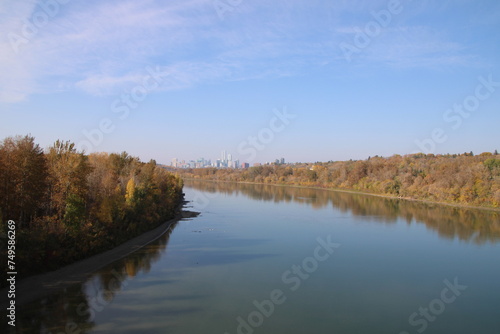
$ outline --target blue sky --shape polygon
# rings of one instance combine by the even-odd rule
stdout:
[[[163,164],[173,159],[219,158],[221,150],[227,150],[242,161],[263,162],[282,157],[295,162],[361,159],[376,155],[405,154],[420,151],[431,153],[483,152],[500,149],[500,1],[410,1],[228,0],[156,1],[79,0],[0,0],[0,137],[31,133],[44,148],[58,139],[70,140],[86,151],[128,152],[145,160],[152,158]],[[275,120],[277,113],[294,115],[285,121]]]

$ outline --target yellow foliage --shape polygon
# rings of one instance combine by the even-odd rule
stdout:
[[[125,197],[127,204],[130,204],[132,202],[135,191],[136,190],[134,178],[130,178],[127,184]]]

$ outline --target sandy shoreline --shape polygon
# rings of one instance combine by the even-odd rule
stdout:
[[[156,240],[169,230],[173,224],[185,218],[190,218],[195,217],[200,213],[184,210],[182,209],[176,217],[162,224],[156,228],[134,238],[108,251],[93,256],[66,266],[57,270],[41,274],[28,277],[22,280],[16,281],[16,307],[30,302],[63,289],[74,284],[83,282],[96,271],[132,253]],[[2,308],[8,306],[8,299],[2,298],[0,305]],[[4,288],[0,291],[0,295],[6,296],[9,288]],[[187,202],[182,202],[184,207]]]

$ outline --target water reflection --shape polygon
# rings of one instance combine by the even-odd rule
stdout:
[[[48,296],[27,305],[23,305],[18,309],[15,333],[78,333],[82,334],[90,332],[95,326],[95,316],[101,311],[113,300],[118,292],[128,285],[127,279],[132,278],[141,273],[148,273],[155,262],[161,258],[166,249],[171,234],[177,223],[175,223],[158,239],[149,245],[106,267],[99,271],[86,282],[74,284],[57,293]],[[166,280],[162,280],[163,285]]]
[[[461,240],[481,244],[488,242],[498,242],[500,238],[500,212],[496,211],[465,208],[372,196],[367,195],[316,189],[258,184],[240,184],[224,182],[219,183],[207,181],[185,180],[185,185],[204,192],[214,193],[218,192],[233,195],[242,194],[255,200],[279,202],[294,202],[308,205],[315,209],[319,209],[330,205],[344,213],[349,213],[355,216],[361,216],[372,221],[386,223],[394,223],[399,219],[405,219],[409,224],[413,222],[424,223],[426,227],[437,232],[440,237],[451,239],[457,238]]]

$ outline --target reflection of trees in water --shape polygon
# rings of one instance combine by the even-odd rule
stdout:
[[[16,317],[16,333],[72,333],[76,332],[85,333],[93,327],[94,325],[88,312],[81,312],[89,307],[87,296],[82,290],[82,284],[76,284],[66,288],[62,292],[57,294],[53,294],[34,303],[24,306],[18,307]],[[83,305],[81,310],[71,305]]]
[[[206,181],[185,180],[185,185],[198,190],[214,193],[219,192],[230,194],[243,194],[255,200],[279,202],[293,202],[310,205],[314,210],[330,205],[344,213],[349,213],[355,216],[361,216],[377,222],[394,223],[399,219],[405,219],[408,223],[415,222],[424,223],[429,228],[437,231],[440,237],[452,239],[457,237],[461,240],[481,244],[487,242],[497,242],[500,238],[500,213],[495,211],[465,208],[411,201],[378,197],[368,195],[318,189],[256,184],[233,183],[223,182],[219,183]]]
[[[99,271],[85,283],[74,284],[57,293],[52,294],[32,303],[18,307],[16,317],[16,333],[87,333],[95,326],[94,321],[96,314],[103,310],[114,298],[117,292],[127,285],[126,279],[135,277],[140,272],[148,273],[151,269],[153,263],[160,259],[166,249],[170,235],[177,224],[175,222],[159,239],[128,256],[114,263]]]

